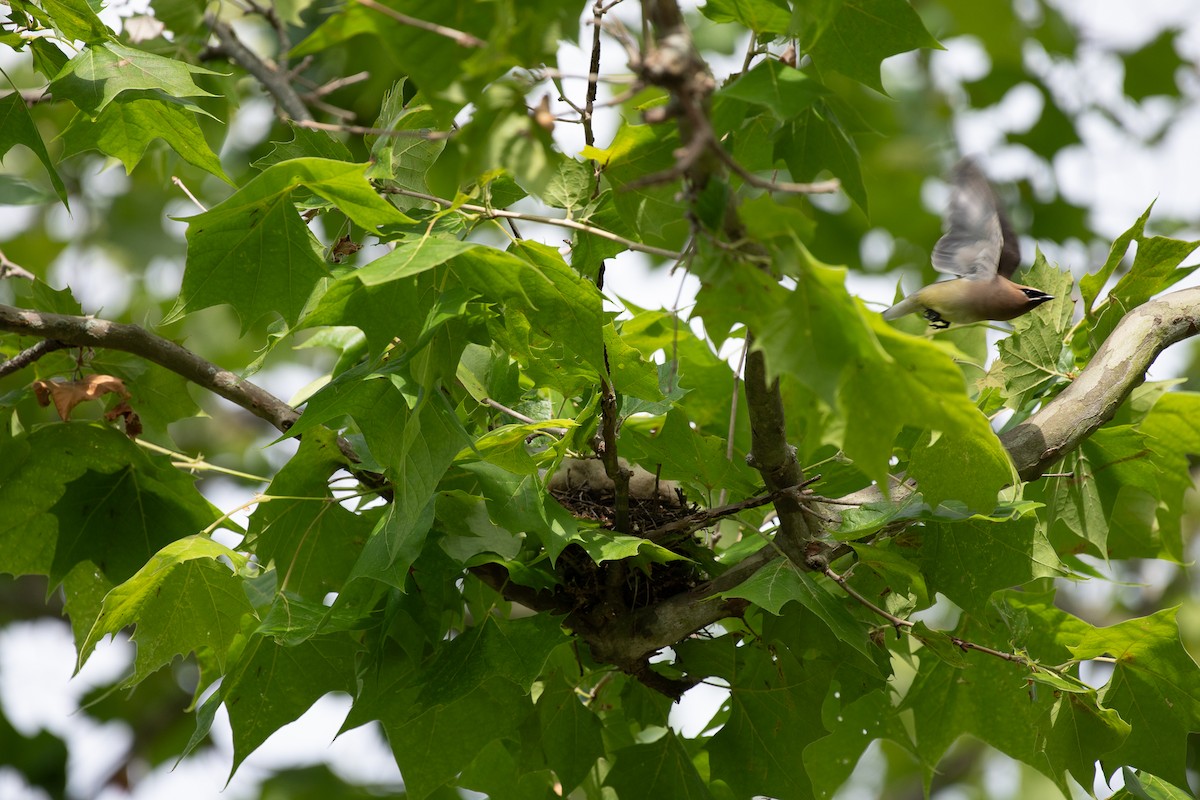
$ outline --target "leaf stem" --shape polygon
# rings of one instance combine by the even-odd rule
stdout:
[[[584,232],[621,244],[629,249],[661,257],[667,260],[676,261],[683,257],[683,253],[643,244],[626,238],[606,230],[570,219],[544,216],[491,208],[467,203],[457,203],[437,196],[396,187],[383,187],[381,191],[420,199],[440,205],[451,210],[472,212],[490,218],[513,219],[561,227]]]

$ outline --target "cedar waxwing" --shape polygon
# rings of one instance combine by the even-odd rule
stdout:
[[[1008,219],[1001,209],[994,191],[981,171],[970,159],[963,159],[953,169],[950,203],[943,222],[944,233],[935,246],[931,261],[937,271],[961,277],[925,286],[883,312],[884,319],[894,319],[920,310],[934,328],[945,329],[952,323],[963,324],[986,320],[1008,320],[1021,315],[1054,298],[1038,289],[1018,284],[1010,280],[1020,261],[1019,243]]]

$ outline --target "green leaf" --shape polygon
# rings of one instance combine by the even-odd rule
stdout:
[[[544,800],[558,783],[548,769],[542,769],[530,772],[523,771],[524,764],[517,761],[523,754],[520,746],[501,740],[495,740],[486,746],[463,772],[457,781],[461,787],[484,793],[491,800]]]
[[[176,539],[199,532],[216,519],[212,508],[199,496],[189,478],[166,468],[146,469],[146,462],[130,461],[109,472],[89,470],[66,485],[63,495],[50,510],[57,518],[59,533],[50,572],[51,583],[55,584],[78,563],[88,561],[96,565],[112,581],[121,582],[134,575],[153,554]]]
[[[243,334],[263,315],[278,313],[289,323],[295,323],[317,285],[330,274],[320,254],[321,247],[295,208],[289,190],[259,201],[241,204],[238,194],[210,210],[189,219],[187,262],[179,297],[166,322],[172,322],[187,314],[213,305],[230,304],[239,317]]]
[[[906,0],[843,0],[839,11],[821,37],[813,43],[809,52],[818,68],[834,70],[879,91],[884,91],[880,78],[880,63],[889,56],[919,48],[943,49],[925,28],[919,16]]]
[[[282,646],[271,638],[253,635],[237,661],[225,676],[216,698],[226,706],[233,735],[233,762],[230,774],[231,778],[245,758],[278,729],[298,718],[317,700],[328,692],[337,691],[352,695],[356,694],[355,661],[360,646],[345,636],[308,639],[294,646]]]
[[[615,762],[605,778],[605,785],[614,789],[619,797],[670,797],[682,800],[709,799],[713,797],[675,733],[669,731],[654,742],[627,747],[617,751]]]
[[[70,100],[84,113],[93,119],[122,92],[133,90],[159,90],[169,97],[178,98],[214,95],[196,85],[193,79],[194,75],[219,75],[219,73],[181,61],[156,55],[114,42],[89,46],[73,57],[51,83],[50,90],[56,99]]]
[[[922,566],[931,591],[940,591],[968,612],[983,613],[993,592],[1026,583],[1036,578],[1065,576],[1067,572],[1033,517],[999,523],[977,516],[958,523],[927,524],[921,547]]]
[[[1140,242],[1144,237],[1144,227],[1153,208],[1152,202],[1132,227],[1116,238],[1111,247],[1105,262],[1097,272],[1084,275],[1078,282],[1086,316],[1091,317],[1096,308],[1095,301],[1113,273],[1123,260],[1131,242]]]
[[[718,92],[718,96],[726,96],[768,108],[780,121],[796,117],[811,106],[817,99],[828,92],[822,84],[803,72],[773,59],[766,59]]]
[[[240,628],[241,618],[252,610],[239,579],[217,559],[226,558],[236,565],[243,565],[247,558],[203,536],[192,536],[172,542],[159,551],[130,579],[113,589],[104,599],[102,609],[80,650],[79,663],[81,667],[101,637],[118,634],[125,627],[137,625],[132,638],[137,648],[133,674],[124,685],[137,684],[176,657],[207,648],[219,670],[224,671],[227,652]]]
[[[602,736],[603,727],[596,713],[584,704],[584,699],[575,688],[560,678],[548,680],[537,703],[538,720],[541,726],[541,745],[547,761],[562,783],[562,795],[567,795],[582,782],[597,760],[606,754]]]
[[[1189,789],[1185,789],[1174,786],[1151,774],[1144,772],[1135,772],[1126,767],[1121,769],[1125,787],[1112,796],[1111,800],[1131,800],[1135,798],[1139,800],[1191,800],[1194,796]]]
[[[362,330],[373,356],[380,354],[396,340],[407,356],[412,357],[429,342],[439,322],[446,322],[434,310],[444,302],[443,294],[455,287],[448,286],[442,272],[427,277],[421,274],[444,264],[455,256],[468,251],[476,245],[451,239],[423,238],[401,243],[389,253],[335,281],[321,297],[316,306],[301,322],[301,327],[351,325]],[[395,314],[397,308],[407,309],[409,313]]]
[[[407,795],[415,800],[421,800],[455,777],[487,746],[500,739],[520,741],[520,725],[532,711],[532,705],[524,694],[510,682],[498,677],[494,677],[469,694],[446,705],[432,707],[415,716],[402,712],[387,715],[381,720],[404,780]]]
[[[122,161],[128,174],[133,171],[154,139],[162,139],[185,161],[232,184],[206,140],[195,119],[194,110],[176,100],[154,92],[130,92],[121,96],[119,102],[108,105],[93,119],[84,113],[77,114],[62,135],[65,157],[89,150],[97,150]]]
[[[0,175],[0,206],[39,205],[54,200],[54,195],[22,178],[10,175]]]
[[[464,284],[481,294],[485,299],[503,301],[506,307],[521,309],[540,333],[552,341],[559,342],[598,371],[606,372],[601,344],[603,321],[600,294],[595,285],[582,278],[566,264],[556,250],[539,243],[523,240],[508,253],[485,247],[475,247],[456,257],[453,263],[454,272]]]
[[[812,742],[803,751],[804,768],[812,782],[815,796],[821,800],[834,796],[835,790],[845,782],[853,771],[859,756],[873,740],[887,738],[904,745],[908,738],[893,706],[891,690],[887,688],[878,689],[863,695],[850,703],[843,705],[836,699],[838,685],[836,681],[830,688],[830,696],[826,698],[826,706],[832,699],[834,706],[829,735]]]
[[[794,181],[809,181],[825,170],[833,173],[841,182],[842,190],[866,212],[868,200],[862,177],[858,150],[830,106],[819,99],[793,117],[774,140],[772,157],[785,163]]]
[[[291,432],[297,435],[338,415],[349,414],[359,423],[372,454],[395,480],[393,501],[373,530],[354,566],[350,578],[372,578],[403,589],[409,568],[420,553],[432,520],[432,501],[437,484],[464,443],[457,421],[434,395],[410,409],[404,397],[387,377],[373,376],[370,380],[356,381],[341,395],[318,394]],[[322,404],[314,406],[319,397]]]
[[[445,148],[445,141],[428,139],[421,136],[392,135],[365,138],[365,142],[369,145],[373,164],[368,171],[368,178],[392,181],[396,186],[416,192],[427,193],[426,175]],[[414,98],[406,104],[404,100],[404,81],[399,81],[385,94],[375,128],[402,132],[437,128],[438,119],[429,106]],[[421,202],[398,195],[395,200],[403,207],[414,206]]]
[[[1184,241],[1161,237],[1145,237],[1143,231],[1152,205],[1131,228],[1115,240],[1106,262],[1098,272],[1080,279],[1080,287],[1085,306],[1087,324],[1075,335],[1072,344],[1077,354],[1085,355],[1096,350],[1127,312],[1192,274],[1200,265],[1180,266],[1181,262],[1200,245],[1200,241]],[[1132,265],[1101,302],[1096,304],[1095,299],[1122,260],[1130,242],[1136,242],[1137,248]]]
[[[704,16],[718,23],[738,23],[752,30],[757,34],[766,33],[784,34],[788,31],[791,19],[787,6],[782,0],[709,0],[699,9]]]
[[[628,185],[644,177],[670,169],[675,163],[674,151],[679,147],[678,135],[666,126],[628,125],[619,128],[610,146],[603,150],[590,147],[584,149],[583,155],[598,162],[613,189],[612,200],[618,212],[642,242],[659,247],[676,248],[681,247],[689,233],[689,224],[680,214],[675,198],[676,188],[670,184]]]
[[[661,419],[629,419],[623,429],[622,454],[664,479],[684,481],[713,492],[722,486],[746,497],[756,489],[756,479],[743,463],[734,464],[727,456],[727,443],[721,439],[698,432],[692,428],[686,415],[682,410],[674,409]]]
[[[273,165],[296,159],[310,158],[327,159],[349,162],[355,160],[347,147],[328,133],[293,124],[289,126],[292,132],[292,139],[286,142],[272,142],[271,152],[251,164],[255,167],[263,171]]]
[[[0,98],[0,159],[4,158],[14,145],[21,144],[27,147],[35,154],[46,170],[57,195],[64,205],[68,205],[66,188],[56,170],[54,164],[19,92],[14,91],[6,96]]]
[[[1062,368],[1065,354],[1070,354],[1063,341],[1072,323],[1073,305],[1071,298],[1072,283],[1070,271],[1061,271],[1049,265],[1039,249],[1032,269],[1019,279],[1057,298],[1033,313],[1018,317],[1012,321],[1014,333],[998,343],[998,356],[980,383],[980,390],[995,389],[1004,398],[1006,407],[1020,410],[1067,378]]]
[[[111,37],[112,33],[99,18],[91,6],[84,0],[44,0],[43,5],[53,21],[54,26],[67,40],[79,40],[89,43],[104,41]]]
[[[1200,413],[1200,394],[1193,392],[1171,392],[1158,399],[1143,422],[1138,426],[1140,431],[1151,439],[1152,460],[1159,468],[1157,479],[1159,489],[1155,496],[1159,503],[1157,516],[1162,549],[1173,559],[1180,562],[1185,560],[1182,526],[1185,497],[1193,487],[1190,476],[1189,455],[1200,455],[1200,431],[1194,423]]]
[[[1028,681],[1029,667],[972,651],[964,668],[936,658],[922,659],[917,676],[900,709],[913,713],[916,751],[926,768],[926,782],[943,754],[962,734],[969,734],[1022,761],[1051,778],[1066,795],[1068,771],[1079,782],[1092,781],[1095,761],[1116,748],[1129,734],[1129,726],[1110,706],[1102,705],[1094,692],[1055,692]],[[1061,663],[1069,653],[1067,647],[1087,633],[1087,624],[1058,610],[1047,598],[1012,592],[1005,596],[1004,611],[1015,641],[1011,642],[975,617],[966,617],[954,633],[965,640],[1007,652],[1014,645],[1044,663]]]
[[[347,465],[333,434],[325,428],[318,428],[303,436],[298,452],[275,476],[265,493],[270,501],[259,503],[251,517],[248,532],[256,554],[263,565],[273,564],[279,575],[279,590],[318,602],[330,592],[339,591],[355,563],[373,527],[372,521],[343,507],[333,496],[328,484],[331,474]]]
[[[444,706],[469,695],[490,679],[501,677],[513,683],[527,693],[553,650],[568,641],[557,620],[545,613],[523,619],[505,620],[491,615],[466,632],[441,646],[433,660],[423,667],[416,681],[422,686],[415,700],[418,714],[429,708]]]
[[[935,432],[914,452],[912,472],[931,506],[951,497],[982,511],[992,511],[999,488],[1013,481],[1012,465],[987,421],[967,396],[960,371],[938,344],[894,330],[876,314],[867,312],[845,291],[845,270],[823,265],[798,246],[799,274],[795,289],[788,293],[775,282],[763,280],[755,266],[729,264],[724,279],[740,288],[747,321],[757,330],[757,345],[766,353],[769,372],[792,374],[822,400],[835,407],[844,423],[842,449],[862,472],[887,486],[888,460],[896,437],[905,426]],[[793,256],[785,250],[777,253],[776,263],[787,263]],[[714,285],[715,292],[730,291]]]
[[[744,598],[777,615],[786,601],[795,600],[810,610],[826,624],[838,638],[863,654],[868,664],[874,661],[867,635],[867,626],[857,620],[847,609],[847,597],[833,594],[826,581],[799,571],[787,559],[778,558],[735,588],[722,593],[723,597]]]
[[[216,304],[230,303],[239,315],[244,331],[262,315],[275,311],[294,324],[319,281],[328,275],[317,241],[293,205],[291,193],[301,186],[334,204],[353,221],[370,232],[383,225],[402,224],[412,221],[380,198],[362,176],[366,165],[304,157],[271,166],[218,206],[188,219],[188,260],[179,299],[169,318],[169,322],[187,313]]]
[[[806,747],[826,734],[821,719],[821,707],[833,675],[828,662],[807,662],[802,666],[784,652],[775,665],[762,650],[745,653],[746,664],[731,684],[730,715],[724,726],[712,739],[708,748],[712,779],[725,781],[740,798],[763,794],[786,800],[812,797],[813,790],[810,778],[796,762]]]
[[[1115,711],[1132,726],[1128,738],[1114,750],[1101,758],[1107,772],[1122,766],[1133,766],[1160,776],[1179,786],[1188,786],[1185,768],[1188,733],[1200,731],[1200,668],[1181,644],[1175,608],[1103,628],[1092,629],[1071,649],[1075,658],[1086,659],[1109,656],[1115,659],[1114,672],[1101,694],[1104,704]]]
[[[591,163],[581,162],[571,159],[563,159],[557,166],[556,172],[550,179],[541,193],[542,200],[549,206],[566,210],[571,216],[578,209],[582,208],[591,200],[596,181]]]

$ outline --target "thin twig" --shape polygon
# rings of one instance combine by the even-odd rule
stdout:
[[[289,72],[265,61],[242,43],[230,25],[222,20],[213,20],[211,26],[212,32],[221,44],[215,53],[222,54],[251,73],[268,92],[274,97],[278,108],[284,115],[298,122],[312,119],[311,114],[301,98],[292,85]]]
[[[589,74],[584,110],[582,120],[584,127],[585,143],[588,147],[594,145],[594,134],[592,122],[598,87],[598,77],[600,69],[602,22],[605,10],[600,0],[596,0],[593,9],[593,35]]]
[[[347,86],[355,84],[369,79],[372,74],[368,71],[360,71],[360,72],[347,76],[329,81],[312,89],[308,94],[314,97],[322,97]]]
[[[350,133],[356,135],[369,135],[391,137],[411,137],[434,141],[447,139],[454,135],[454,131],[439,131],[424,129],[403,130],[334,123],[325,123],[307,119],[308,120],[293,120],[298,126],[316,130]]]
[[[138,445],[146,449],[168,456],[172,459],[172,466],[191,472],[207,471],[220,473],[254,482],[269,483],[271,479],[216,465],[206,461],[202,456],[191,456],[147,441],[141,438],[134,440]]]
[[[506,406],[491,398],[484,398],[481,402],[486,405],[495,409],[525,424],[534,425],[540,425],[539,421],[520,413]],[[566,434],[566,429],[561,427],[545,427],[541,430],[547,434],[560,437]]]
[[[0,279],[12,277],[21,278],[32,281],[36,281],[36,276],[32,273],[11,260],[0,250]]]
[[[738,366],[734,373],[731,397],[731,405],[727,435],[726,458],[732,465],[734,453],[734,440],[736,429],[739,390],[741,383],[741,376],[745,366],[746,357],[748,350],[748,343],[744,343]],[[727,496],[727,487],[722,487],[719,498],[719,503],[723,504]]]
[[[187,197],[203,212],[207,212],[208,209],[198,200],[180,178],[176,176],[172,176],[171,181],[184,192]]]
[[[420,199],[446,207],[478,214],[491,218],[514,219],[566,228],[584,232],[621,244],[628,249],[655,255],[668,260],[678,260],[684,257],[682,253],[639,243],[606,230],[572,220],[484,207],[472,204],[461,204],[432,195],[396,187],[384,187],[381,191]]]
[[[0,377],[4,377],[22,369],[48,354],[63,349],[69,349],[71,345],[51,339],[47,339],[38,342],[9,359],[0,363]]]
[[[848,584],[847,578],[827,566],[821,571],[828,577],[836,582],[850,597],[873,613],[888,621],[897,631],[904,630],[909,633],[915,627],[915,623],[892,614],[876,605]],[[998,650],[966,640],[954,635],[947,634],[948,639],[956,646],[963,650],[973,650],[1036,670],[1062,675],[1059,670],[1041,665],[1025,656]]]
[[[481,48],[486,46],[486,42],[471,34],[445,26],[409,16],[373,0],[356,0],[359,4],[385,15],[402,24],[448,38],[463,47]]]
[[[711,148],[724,163],[750,185],[767,190],[801,194],[821,194],[837,192],[841,187],[840,181],[836,179],[806,183],[799,183],[780,181],[774,181],[757,176],[750,172],[738,162],[714,139],[711,143]]]
[[[712,523],[729,516],[774,502],[786,493],[803,490],[804,483],[777,491],[764,493],[735,503],[721,505],[713,508],[700,510],[686,517],[641,534],[645,538],[656,541],[670,535],[687,534],[712,525]],[[806,482],[807,484],[819,479],[819,476]]]

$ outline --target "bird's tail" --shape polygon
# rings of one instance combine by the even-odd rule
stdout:
[[[905,315],[915,312],[920,309],[920,304],[915,293],[914,293],[882,312],[882,318],[889,320],[896,319]]]

